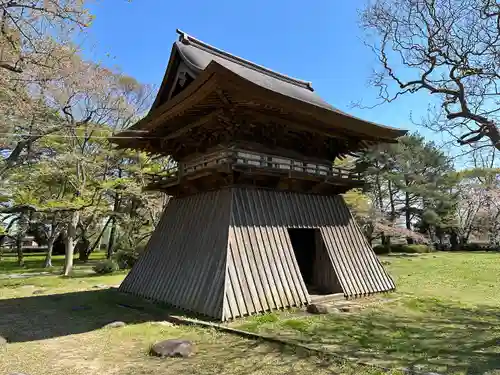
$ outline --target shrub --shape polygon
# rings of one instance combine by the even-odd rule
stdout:
[[[373,247],[375,254],[380,255],[386,254],[390,251],[389,250],[386,246],[382,245],[377,245]]]
[[[388,254],[389,252],[394,253],[429,253],[433,251],[433,250],[430,246],[421,244],[410,244],[412,245],[404,244],[391,244],[390,247],[390,252],[387,247],[382,245],[378,245],[373,247],[374,252],[378,255]]]
[[[98,274],[109,274],[114,272],[118,270],[119,269],[118,265],[115,261],[111,259],[107,259],[107,260],[101,262],[97,264],[93,267],[94,272]]]
[[[136,262],[138,258],[139,254],[137,251],[130,251],[120,250],[114,254],[113,258],[117,264],[120,270],[121,269],[129,269],[133,267]]]
[[[462,245],[459,249],[459,250],[464,251],[499,251],[500,249],[499,247],[489,243],[469,243]]]
[[[429,253],[433,251],[433,250],[430,246],[422,244],[412,244],[410,245],[403,245],[400,252],[405,253]]]

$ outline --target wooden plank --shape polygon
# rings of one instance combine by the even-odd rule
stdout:
[[[257,277],[252,270],[255,266],[251,268],[250,263],[254,256],[247,254],[249,243],[248,238],[245,234],[246,232],[241,215],[241,209],[234,198],[234,191],[233,193],[233,203],[231,213],[231,225],[235,234],[234,239],[235,241],[231,245],[234,250],[235,267],[240,283],[241,290],[239,291],[243,296],[243,301],[249,314],[265,310],[261,303],[256,287],[256,282],[255,278]]]
[[[281,259],[281,263],[286,276],[285,280],[288,282],[288,287],[293,297],[295,306],[300,306],[310,301],[308,293],[303,279],[300,272],[287,229],[284,225],[286,223],[292,227],[292,216],[289,210],[290,206],[287,201],[287,194],[282,192],[265,191],[264,195],[267,199],[266,207],[272,208],[274,220],[276,226],[273,230],[273,234],[282,255]]]
[[[249,314],[244,298],[242,290],[242,281],[240,276],[236,269],[235,251],[237,251],[234,246],[236,240],[235,238],[234,227],[231,226],[229,232],[228,254],[227,261],[227,270],[226,289],[225,293],[228,303],[227,307],[230,311],[231,316],[228,315],[226,318],[232,318],[240,316],[244,316]]]
[[[274,214],[273,207],[264,205],[266,193],[262,191],[256,191],[258,199],[254,200],[257,216],[265,215],[268,219],[261,224],[262,238],[262,242],[266,245],[269,267],[274,284],[274,289],[276,293],[275,298],[278,308],[285,308],[293,305],[293,300],[288,286],[285,281],[285,276],[281,265],[282,261],[277,246],[279,240],[276,236],[276,223],[274,219]]]
[[[170,210],[174,215],[168,216],[161,226],[156,229],[153,241],[148,245],[150,254],[137,264],[124,281],[124,290],[130,292],[217,319],[222,319],[225,276],[225,263],[227,252],[227,236],[216,231],[228,231],[230,210],[223,207],[231,202],[224,203],[224,194],[220,192],[209,192],[196,196],[173,200]],[[219,211],[215,220],[211,212]],[[211,243],[209,252],[205,247],[207,243]],[[220,226],[225,221],[226,225]]]
[[[257,254],[256,258],[257,262],[257,269],[260,275],[260,279],[263,284],[266,300],[270,310],[282,307],[280,295],[277,289],[272,270],[272,262],[273,258],[269,256],[270,248],[269,242],[264,239],[264,237],[267,233],[267,224],[269,223],[268,210],[263,211],[257,208],[258,200],[253,197],[247,201],[249,210],[247,211],[248,221],[254,223],[251,228],[254,235],[255,244],[254,248]]]
[[[238,242],[242,256],[242,262],[244,267],[248,270],[247,275],[251,293],[255,308],[254,312],[270,310],[272,306],[268,299],[268,286],[264,286],[268,281],[262,278],[266,277],[261,274],[262,262],[256,242],[255,233],[255,225],[247,215],[250,208],[245,202],[244,195],[240,195],[238,190],[233,190],[233,212],[235,213],[233,225],[238,227],[242,241]],[[234,197],[238,194],[238,198]]]

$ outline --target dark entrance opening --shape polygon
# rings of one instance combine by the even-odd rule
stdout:
[[[288,232],[301,275],[310,295],[322,295],[342,293],[342,289],[325,246],[319,230],[314,228],[288,228]]]
[[[315,229],[305,228],[289,228],[288,231],[295,256],[304,281],[308,288],[309,289],[313,284],[314,265],[316,256]]]

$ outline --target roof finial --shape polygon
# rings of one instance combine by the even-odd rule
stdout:
[[[189,35],[182,31],[183,30],[177,29],[176,30],[176,31],[179,35],[179,41],[183,43],[187,43],[189,40]]]

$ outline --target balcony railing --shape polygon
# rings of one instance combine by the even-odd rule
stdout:
[[[151,183],[155,184],[163,182],[171,182],[176,180],[183,176],[189,176],[201,170],[226,165],[230,165],[234,167],[244,167],[264,169],[269,171],[296,172],[323,177],[326,179],[347,179],[355,181],[362,181],[362,175],[358,172],[326,164],[312,163],[280,156],[263,154],[244,150],[224,150],[216,153],[208,154],[192,160],[188,162],[180,163],[167,169],[160,174],[151,175]]]

